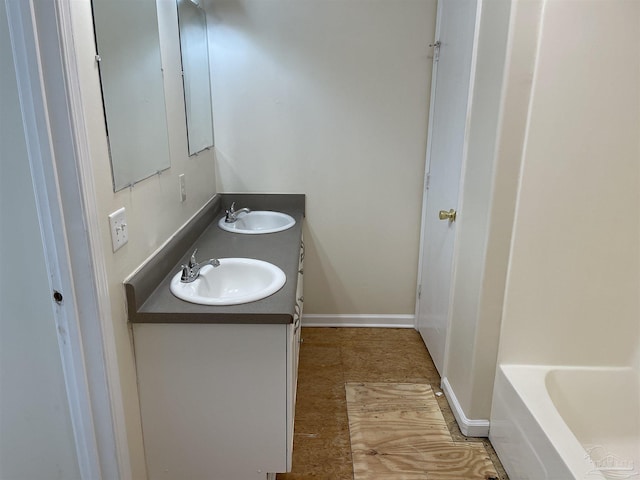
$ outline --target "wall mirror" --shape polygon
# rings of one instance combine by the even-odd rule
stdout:
[[[169,147],[156,0],[92,0],[94,24],[107,131],[112,168],[114,191],[120,190],[170,167]]]
[[[213,126],[209,60],[206,15],[201,5],[202,0],[176,0],[177,3],[184,90],[187,126],[189,154],[193,155],[203,150],[213,146]]]

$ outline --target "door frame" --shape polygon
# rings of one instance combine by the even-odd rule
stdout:
[[[85,127],[84,116],[71,22],[71,0],[57,0],[37,3],[32,0],[3,0],[0,8],[6,8],[28,153],[49,280],[51,290],[60,292],[64,298],[58,303],[52,299],[60,353],[80,472],[82,480],[113,479],[130,480],[132,476],[130,464],[124,412],[104,255],[101,245],[96,193],[94,187],[88,137]]]

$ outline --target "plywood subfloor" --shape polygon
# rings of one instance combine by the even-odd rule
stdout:
[[[498,476],[485,448],[481,443],[462,443],[453,441],[430,385],[411,383],[348,383],[345,385],[351,442],[351,447],[355,480],[398,479],[408,480],[455,479],[484,480]]]
[[[388,383],[416,383],[431,384],[433,391],[439,391],[440,378],[418,333],[411,329],[361,328],[302,328],[302,336],[304,341],[301,346],[294,439],[293,466],[292,472],[277,475],[277,480],[350,480],[354,478],[349,430],[345,384],[377,382]],[[436,400],[453,441],[486,447],[501,480],[508,480],[488,440],[464,437],[460,432],[445,397],[440,395]],[[439,480],[443,477],[431,476],[428,480]]]

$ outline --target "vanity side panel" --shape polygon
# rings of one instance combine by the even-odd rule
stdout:
[[[267,472],[285,472],[287,467],[287,376],[287,325],[181,324],[134,324],[134,336],[146,457],[150,480],[172,480],[193,478],[264,479]]]

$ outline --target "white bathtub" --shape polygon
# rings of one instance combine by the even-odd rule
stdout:
[[[490,438],[511,480],[557,480],[640,479],[640,383],[638,373],[629,368],[572,367],[504,365],[498,368],[491,417]]]

